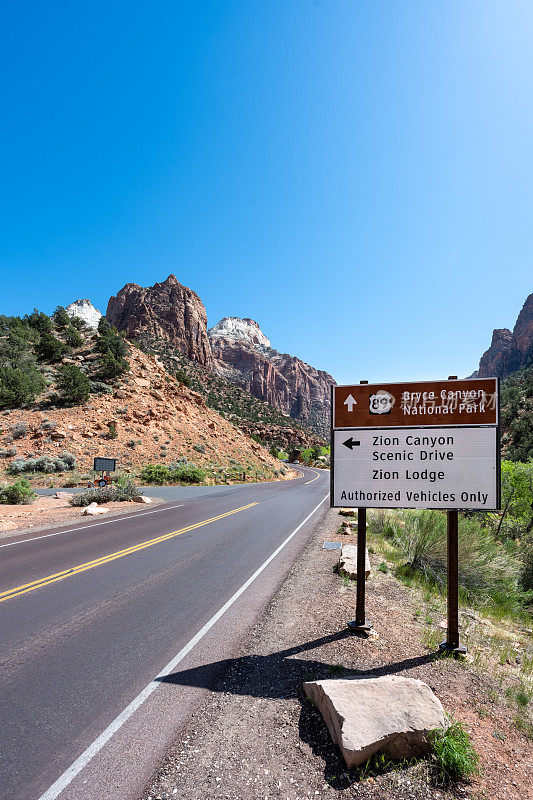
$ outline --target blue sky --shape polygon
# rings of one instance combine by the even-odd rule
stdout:
[[[4,8],[0,36],[3,121],[0,127],[2,204],[0,211],[0,313],[21,314],[87,297],[104,312],[108,298],[129,281],[148,286],[172,273],[202,297],[212,326],[224,315],[256,318],[274,346],[329,371],[340,382],[434,378],[469,374],[490,342],[493,327],[511,327],[533,283],[533,100],[533,7],[530,2],[453,1],[287,0],[163,2],[21,2]]]

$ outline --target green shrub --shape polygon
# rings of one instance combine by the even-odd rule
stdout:
[[[32,313],[24,318],[24,320],[28,325],[36,330],[41,334],[51,333],[53,327],[51,319],[44,313],[35,309]]]
[[[60,367],[58,371],[58,376],[57,385],[62,394],[63,399],[68,402],[75,403],[81,403],[88,399],[90,392],[90,381],[86,374],[78,367],[74,365],[66,364]]]
[[[107,434],[109,439],[114,439],[118,438],[118,432],[116,426],[114,422],[109,422],[108,425],[108,434]]]
[[[190,387],[192,382],[190,377],[184,372],[182,370],[178,370],[176,373],[176,377],[179,383],[185,386]]]
[[[163,485],[169,483],[183,483],[198,484],[205,480],[206,474],[204,470],[191,463],[177,463],[171,466],[154,464],[146,465],[140,472],[139,477],[140,482],[150,484]]]
[[[461,515],[459,519],[459,584],[468,597],[486,603],[488,599],[503,607],[517,606],[521,599],[518,583],[520,562],[506,547],[496,539],[492,531],[475,518],[466,518]],[[391,541],[407,561],[409,567],[442,586],[446,585],[447,543],[445,514],[439,511],[408,511],[398,512],[391,522]]]
[[[101,488],[97,487],[92,487],[82,492],[74,494],[69,498],[70,505],[77,507],[87,506],[93,502],[100,504],[117,501],[129,501],[134,497],[138,495],[139,491],[131,479],[119,485],[109,485]]]
[[[36,349],[37,354],[40,360],[51,362],[57,362],[70,351],[70,348],[51,333],[44,333],[41,337],[40,341]]]
[[[71,453],[63,453],[56,457],[52,457],[47,455],[43,455],[36,458],[18,459],[13,460],[8,466],[6,471],[10,474],[18,474],[34,472],[39,472],[48,473],[70,471],[74,469],[76,464],[76,459]]]
[[[118,358],[110,351],[103,353],[100,362],[100,366],[99,373],[102,378],[109,380],[113,380],[125,374],[129,369],[128,362],[122,358]]]
[[[28,480],[24,478],[22,478],[10,485],[0,488],[0,504],[25,504],[29,503],[37,496]]]
[[[12,367],[8,365],[0,366],[0,408],[18,408],[23,407],[35,401],[37,395],[41,393],[44,388],[45,384],[43,377],[39,371],[31,364],[24,364],[19,367]]]
[[[69,325],[66,329],[64,335],[67,345],[73,348],[78,348],[82,346],[84,340],[79,332],[73,325]]]
[[[168,467],[163,465],[157,465],[149,464],[141,469],[139,475],[139,479],[142,483],[159,485],[163,485],[170,481],[170,471]]]
[[[22,438],[27,435],[29,429],[27,424],[23,423],[19,423],[12,427],[10,432],[13,439],[16,440]]]
[[[109,384],[99,381],[90,381],[90,392],[96,394],[113,394],[113,388]]]
[[[64,307],[58,305],[55,310],[53,314],[53,319],[56,327],[60,329],[64,328],[68,326],[70,322],[70,318]]]
[[[474,748],[470,737],[467,731],[461,723],[456,721],[451,724],[446,730],[440,729],[433,732],[431,736],[431,742],[437,763],[440,769],[449,780],[466,780],[471,777],[479,774],[479,758]]]

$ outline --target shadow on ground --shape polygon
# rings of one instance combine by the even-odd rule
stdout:
[[[363,770],[348,771],[339,751],[332,741],[320,714],[314,705],[303,695],[302,682],[330,678],[350,678],[375,677],[400,673],[431,662],[439,658],[439,654],[429,654],[367,669],[345,669],[341,666],[312,659],[298,658],[297,656],[335,642],[350,638],[362,638],[346,629],[333,634],[309,641],[300,645],[266,655],[250,655],[234,659],[225,659],[193,668],[175,672],[158,679],[162,683],[203,688],[237,695],[269,699],[298,699],[301,705],[299,732],[301,740],[309,745],[314,753],[324,761],[324,779],[333,787],[340,790],[345,789],[369,774],[382,774],[396,768],[390,763],[376,763]]]

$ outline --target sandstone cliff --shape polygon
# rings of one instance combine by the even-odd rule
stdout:
[[[508,329],[494,329],[491,345],[481,358],[477,375],[481,377],[489,377],[493,376],[504,377],[517,370],[529,364],[533,359],[533,294],[530,294],[526,300],[512,332]]]
[[[205,308],[196,293],[180,284],[173,274],[164,281],[148,288],[129,283],[109,300],[106,316],[109,322],[125,333],[128,338],[141,341],[146,340],[169,343],[190,360],[228,379],[242,387],[253,396],[267,403],[284,414],[309,425],[316,431],[324,435],[329,427],[330,385],[335,382],[327,372],[316,369],[297,358],[274,350],[256,322],[248,318],[226,317],[208,332]]]
[[[189,358],[211,369],[215,367],[207,334],[207,318],[204,306],[196,293],[180,284],[174,275],[170,275],[165,281],[147,288],[131,283],[124,286],[116,296],[110,298],[106,314],[108,321],[129,338],[142,340],[146,336],[169,341],[181,352]]]
[[[269,341],[254,320],[231,317],[222,320],[208,332],[217,371],[224,376],[240,384],[254,396],[268,403],[287,415],[312,425],[315,429],[325,433],[329,423],[330,387],[335,381],[327,372],[314,368],[294,356],[280,353],[271,347]]]

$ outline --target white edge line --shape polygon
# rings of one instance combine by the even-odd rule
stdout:
[[[81,525],[75,528],[59,531],[52,533],[21,540],[0,545],[0,548],[7,547],[43,539],[59,535],[66,533],[79,531],[102,525],[124,521],[130,519],[136,519],[137,517],[160,512],[161,511],[170,510],[181,507],[185,504],[180,504],[175,506],[167,506],[144,512],[125,512],[133,514],[131,517],[121,516],[117,516],[104,521],[87,525]]]
[[[37,800],[54,800],[73,780],[81,771],[99,752],[112,737],[161,684],[160,679],[171,673],[175,668],[255,580],[290,541],[313,515],[328,497],[329,492],[312,511],[253,574],[159,673],[130,703],[52,785]]]

